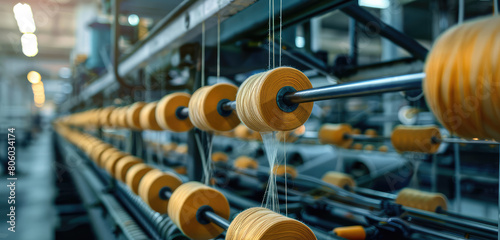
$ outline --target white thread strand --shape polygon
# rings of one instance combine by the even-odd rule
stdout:
[[[217,15],[218,19],[217,34],[217,83],[221,82],[220,81],[220,14]]]
[[[275,68],[275,0],[272,0],[272,54],[273,68]]]
[[[268,53],[269,57],[268,62],[268,69],[271,69],[271,0],[269,0],[269,7],[268,24]]]
[[[202,51],[201,68],[201,86],[204,86],[205,72],[205,23],[203,20],[202,25]]]
[[[282,64],[282,0],[280,0],[280,20],[279,37],[279,65],[281,68]]]
[[[277,144],[278,142],[276,138],[276,132],[261,132],[262,139],[264,144],[264,146],[270,169],[268,183],[264,196],[263,203],[265,202],[264,208],[265,207],[275,212],[279,212],[279,202],[276,183],[276,170],[275,168],[277,156]]]

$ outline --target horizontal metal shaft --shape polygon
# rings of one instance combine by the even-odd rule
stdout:
[[[230,222],[227,220],[221,217],[214,212],[210,211],[205,211],[203,212],[206,219],[207,219],[211,222],[226,230],[229,228]]]
[[[382,78],[334,85],[304,90],[286,94],[284,96],[284,102],[292,104],[333,99],[338,98],[358,96],[381,93],[401,91],[409,90],[420,89],[422,85],[422,80],[425,76],[425,73],[415,73],[417,74],[412,74]]]
[[[360,141],[366,141],[379,142],[387,140],[390,140],[390,137],[378,136],[371,136],[359,134],[348,134],[350,135],[345,135],[344,138],[352,139]]]
[[[433,141],[438,142],[450,143],[454,143],[473,144],[485,144],[496,145],[500,145],[500,142],[484,140],[473,140],[475,139],[470,140],[453,138],[435,139],[433,137]]]

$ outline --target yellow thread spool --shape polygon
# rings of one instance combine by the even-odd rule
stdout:
[[[158,103],[156,110],[156,119],[160,127],[167,130],[175,132],[184,132],[194,128],[189,117],[182,119],[178,118],[177,113],[178,109],[182,107],[188,107],[191,95],[187,93],[178,92],[170,94],[162,98]]]
[[[138,163],[131,167],[127,172],[126,177],[126,181],[125,181],[128,187],[136,194],[138,194],[139,184],[143,176],[148,172],[153,169],[152,167],[144,163]]]
[[[136,164],[144,162],[140,158],[133,156],[129,155],[124,157],[117,162],[115,168],[115,177],[119,180],[123,182],[127,181],[126,180],[126,175],[129,169]]]
[[[238,89],[237,87],[231,84],[223,83],[219,83],[212,86],[206,86],[199,89],[194,93],[189,103],[189,114],[192,124],[203,131],[229,131],[235,128],[240,122],[239,118],[235,111],[230,112],[228,116],[221,115],[220,111],[220,101],[233,101],[235,100]]]
[[[224,162],[224,163],[228,161],[228,157],[227,154],[226,154],[222,152],[214,152],[212,155],[212,161],[215,162]]]
[[[298,174],[297,170],[293,167],[291,166],[279,165],[275,165],[273,169],[273,172],[278,176],[283,176],[286,174],[290,176],[291,178],[295,178]]]
[[[358,150],[362,150],[363,149],[363,145],[360,143],[356,143],[352,145],[351,148],[351,149]]]
[[[176,153],[181,154],[187,154],[188,150],[188,146],[185,144],[181,144],[177,146],[175,150]]]
[[[339,237],[350,240],[365,240],[366,238],[366,234],[365,230],[363,226],[347,226],[345,227],[338,227],[333,230],[334,233]]]
[[[159,131],[163,129],[157,124],[155,113],[156,110],[157,102],[152,102],[145,105],[140,112],[140,124],[142,129],[154,130]]]
[[[237,215],[235,219],[231,223],[226,234],[226,240],[240,240],[244,239],[261,240],[275,240],[279,239],[296,240],[312,240],[317,239],[311,229],[304,224],[294,219],[283,216],[268,209],[259,207],[255,207],[246,210]]]
[[[97,160],[96,163],[96,164],[101,167],[105,166],[103,164],[109,157],[112,154],[119,151],[119,150],[113,147],[106,149],[99,155]]]
[[[434,142],[433,139],[439,140],[441,139],[441,135],[438,128],[435,126],[406,126],[398,125],[393,131],[391,137],[391,141],[395,149],[400,152],[420,152],[432,154],[438,151],[441,142]]]
[[[290,112],[285,112],[278,106],[277,99],[278,92],[285,87],[291,87],[298,91],[312,88],[310,81],[302,72],[296,69],[288,67],[280,67],[250,77],[241,85],[236,98],[237,109],[239,118],[246,126],[255,131],[261,132],[278,131],[289,131],[300,127],[309,117],[314,103],[305,103],[299,104],[297,108]]]
[[[346,124],[323,124],[318,133],[318,137],[321,143],[326,144],[332,144],[344,148],[348,148],[353,143],[353,139],[345,136],[352,134],[352,129],[350,125]]]
[[[368,128],[370,129],[366,129],[364,133],[364,135],[371,137],[376,137],[378,135],[375,129]]]
[[[145,174],[139,184],[139,195],[143,201],[147,203],[153,210],[161,214],[167,213],[167,209],[169,200],[167,199],[163,199],[160,195],[160,190],[165,187],[169,188],[172,193],[182,184],[182,181],[175,175],[171,173],[165,173],[157,169],[153,169]]]
[[[174,150],[176,149],[178,145],[175,143],[169,143],[162,145],[162,151],[163,149],[164,153],[168,153],[172,151],[176,151]]]
[[[194,240],[202,240],[215,238],[224,231],[224,230],[213,223],[206,224],[202,224],[198,222],[196,217],[198,209],[203,206],[209,206],[213,209],[215,213],[223,218],[228,219],[230,211],[229,203],[223,194],[214,189],[197,182],[189,182],[181,185],[172,195],[168,204],[168,214],[171,219],[185,235]]]
[[[401,190],[398,195],[395,202],[404,206],[409,207],[420,209],[422,210],[434,212],[437,207],[441,207],[443,210],[447,210],[447,197],[440,193],[431,193],[409,188],[404,188],[406,189]]]
[[[387,146],[383,145],[379,147],[378,150],[378,151],[383,152],[388,152],[389,148]]]
[[[142,109],[146,104],[145,102],[136,102],[130,106],[127,110],[126,115],[126,121],[128,126],[134,129],[142,129],[142,127],[140,123],[140,113]]]
[[[370,144],[367,144],[362,148],[366,151],[373,151],[375,149],[374,145]]]
[[[500,101],[500,85],[499,56],[500,43],[498,35],[500,31],[500,16],[495,16],[473,20],[449,29],[438,38],[427,57],[425,68],[426,77],[422,84],[428,105],[441,124],[451,132],[465,138],[500,139],[500,127],[498,119],[500,119],[500,109],[497,105]]]
[[[128,156],[128,154],[121,152],[115,152],[103,163],[103,166],[109,174],[113,177],[115,177],[115,167],[118,161],[122,158],[126,156]]]
[[[348,189],[352,191],[356,185],[356,183],[353,178],[349,175],[344,173],[339,172],[329,171],[323,175],[322,180],[323,181],[339,187],[341,188]]]
[[[250,157],[244,156],[240,156],[234,161],[233,165],[235,168],[242,169],[257,169],[259,165],[257,161],[254,159]]]

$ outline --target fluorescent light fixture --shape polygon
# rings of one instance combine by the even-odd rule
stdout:
[[[34,71],[30,71],[27,76],[28,81],[33,84],[36,84],[40,82],[41,80],[41,76],[38,72]]]
[[[21,33],[34,33],[36,29],[32,11],[30,5],[26,4],[19,3],[14,6],[13,10],[19,29]]]
[[[390,3],[390,0],[358,0],[358,4],[361,6],[372,8],[384,9],[389,7]]]
[[[37,38],[35,34],[31,33],[26,33],[22,35],[21,40],[22,47],[22,51],[25,55],[29,57],[33,57],[37,55],[38,51],[38,49]]]
[[[132,14],[128,16],[128,23],[133,26],[137,26],[139,24],[140,18],[139,19],[138,15],[134,14]]]

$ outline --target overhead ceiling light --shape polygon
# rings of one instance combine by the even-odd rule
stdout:
[[[44,87],[43,82],[39,81],[41,82],[34,84],[32,84],[32,88],[33,92],[35,95],[40,93],[44,93]]]
[[[41,80],[41,76],[38,72],[34,71],[30,71],[27,76],[28,81],[33,84],[36,84],[40,82]]]
[[[128,16],[128,20],[129,24],[133,26],[137,26],[139,24],[140,18],[139,19],[138,15],[134,14],[132,14]]]
[[[372,8],[384,9],[389,7],[390,5],[390,1],[388,0],[358,0],[358,4],[361,6]]]
[[[35,23],[33,18],[33,14],[31,8],[29,4],[25,4],[19,3],[13,7],[13,11],[15,15],[15,18],[17,22],[19,29],[21,33],[34,33],[36,29]]]
[[[37,55],[38,51],[38,49],[37,38],[35,34],[31,33],[26,33],[21,37],[22,51],[25,55],[29,57],[33,57]]]

